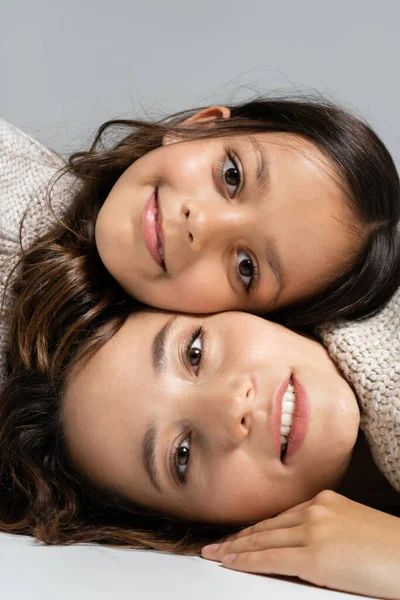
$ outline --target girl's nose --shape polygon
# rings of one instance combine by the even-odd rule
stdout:
[[[185,220],[186,232],[187,239],[193,250],[203,251],[210,243],[219,243],[224,241],[228,238],[232,238],[242,233],[245,227],[245,216],[238,206],[221,205],[221,200],[217,198],[215,202],[210,201],[186,202],[182,205],[182,215]]]

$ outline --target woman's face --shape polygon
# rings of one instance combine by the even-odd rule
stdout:
[[[202,317],[150,311],[130,316],[119,332],[83,365],[75,368],[69,381],[64,400],[66,436],[73,459],[86,474],[99,485],[114,489],[136,503],[187,519],[235,523],[263,519],[308,499],[323,489],[334,487],[346,471],[358,432],[359,410],[351,389],[341,377],[320,344],[251,314],[231,312]],[[286,455],[280,457],[287,441]]]
[[[137,299],[149,305],[169,310],[198,313],[238,310],[261,313],[304,298],[323,287],[353,263],[362,243],[362,236],[349,227],[355,222],[337,175],[326,157],[312,144],[299,136],[281,133],[267,133],[246,136],[178,142],[165,138],[163,145],[134,162],[116,182],[100,211],[96,225],[96,243],[104,265],[120,284]],[[196,116],[198,121],[209,115],[207,111]]]

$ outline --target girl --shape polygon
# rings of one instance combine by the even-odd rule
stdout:
[[[102,126],[90,150],[73,155],[64,169],[59,158],[5,123],[0,131],[3,159],[1,278],[4,286],[0,340],[1,378],[5,374],[4,354],[8,325],[6,313],[16,303],[12,289],[21,238],[26,266],[20,288],[13,335],[17,336],[17,349],[29,367],[46,368],[64,354],[69,343],[78,342],[89,314],[128,314],[133,298],[159,308],[204,313],[235,308],[273,316],[296,327],[307,327],[337,316],[358,318],[372,313],[385,303],[399,284],[399,233],[396,227],[400,212],[398,175],[387,149],[367,125],[342,110],[326,103],[277,99],[259,100],[232,107],[215,107],[178,115],[162,122],[112,121]],[[47,342],[51,328],[58,327],[55,307],[69,310],[70,321],[79,323],[68,340],[63,338],[51,359]],[[52,211],[47,210],[47,183],[61,167],[62,173],[52,190]],[[111,135],[123,128],[122,136]],[[10,364],[17,359],[10,353]]]
[[[321,586],[387,598],[400,598],[398,568],[400,557],[400,519],[375,509],[400,512],[399,394],[400,337],[398,319],[400,300],[399,291],[380,314],[359,324],[325,329],[322,335],[349,381],[343,379],[321,344],[250,314],[230,312],[207,316],[194,316],[145,310],[131,314],[113,336],[109,335],[115,324],[107,321],[99,325],[65,371],[56,376],[15,367],[0,400],[0,500],[3,531],[31,534],[48,543],[95,542],[189,553],[239,528],[243,531],[217,545],[203,547],[203,556],[240,570],[298,576]],[[359,429],[361,425],[380,470],[392,484],[392,488],[376,468]],[[92,344],[101,338],[103,343],[97,352]],[[258,522],[248,530],[243,525]]]
[[[275,283],[263,290],[262,302],[281,311],[279,316],[306,325],[333,314],[360,316],[377,310],[395,288],[398,275],[398,179],[389,155],[365,125],[328,106],[275,102],[245,105],[242,115],[219,107],[198,114],[186,124],[136,124],[140,133],[129,135],[108,151],[74,156],[69,167],[80,179],[71,195],[74,178],[62,177],[53,189],[54,209],[64,220],[52,228],[30,203],[21,231],[23,243],[36,224],[35,241],[24,253],[14,298],[8,286],[5,302],[13,303],[9,339],[9,376],[0,401],[0,488],[4,530],[35,534],[46,542],[95,541],[190,552],[243,524],[277,514],[314,496],[312,507],[332,505],[332,496],[318,495],[320,490],[339,486],[343,476],[359,469],[352,455],[360,418],[354,395],[316,343],[246,314],[235,338],[234,315],[213,315],[208,320],[186,317],[190,330],[182,332],[182,319],[161,313],[130,314],[134,303],[103,267],[103,262],[126,289],[156,290],[161,300],[180,299],[180,287],[164,298],[170,269],[177,281],[207,257],[205,273],[232,260],[238,276],[250,278],[256,271],[246,244],[254,230],[256,248],[262,248]],[[343,568],[334,560],[332,569],[309,570],[311,560],[332,544],[333,536],[320,535],[326,546],[309,543],[308,562],[295,569],[286,562],[286,570],[322,585],[360,591],[377,583],[352,565],[346,554],[364,550],[363,568],[376,564],[388,527],[393,534],[398,520],[379,513],[372,525],[377,534],[367,552],[359,536],[336,553],[351,567],[339,582]],[[226,188],[226,213],[217,205],[215,220],[220,226],[207,238],[204,223],[211,225],[208,197],[222,202],[201,168],[201,182],[195,176],[203,158],[209,168],[221,151],[220,165]],[[218,374],[226,410],[216,419],[217,403],[201,406],[213,394],[194,395],[184,408],[197,411],[180,420],[177,399],[198,389],[207,364],[212,385]],[[125,267],[120,271],[113,250],[120,241],[121,262],[129,253],[129,238],[117,218],[130,215],[128,231],[143,233],[136,250],[144,269],[137,281]],[[381,565],[388,597],[393,597],[393,558],[398,563],[399,550],[394,542]],[[246,197],[238,163],[227,163],[240,152],[251,159],[250,195]],[[210,462],[197,463],[197,473],[209,486],[186,482],[196,445]],[[30,181],[21,151],[21,163],[8,174],[8,186]],[[289,216],[300,205],[304,228],[294,251],[291,242],[296,232]],[[360,499],[384,507],[398,501],[383,488],[383,497],[373,499],[368,489]],[[199,286],[197,276],[190,280],[192,299],[209,291],[203,284],[218,279],[213,275]],[[145,284],[153,263],[161,270],[162,288]],[[134,423],[127,400],[134,389],[133,370],[138,364]],[[143,208],[139,213],[126,211],[130,190]],[[310,514],[301,510],[294,530],[304,530]],[[294,309],[285,311],[285,286],[293,292]],[[175,243],[184,239],[183,254],[191,259],[182,266]],[[213,354],[201,371],[201,359],[207,347]],[[57,159],[47,153],[39,156],[51,167]],[[335,269],[345,269],[344,278],[333,282]],[[326,198],[326,211],[318,212],[319,197]],[[326,263],[309,261],[318,250]],[[257,225],[262,216],[268,245]],[[284,213],[290,237],[277,217]],[[309,229],[307,219],[317,214],[317,222]],[[212,448],[224,453],[222,466]],[[17,238],[10,231],[10,254]],[[308,298],[321,284],[326,291]],[[303,426],[295,425],[301,406]],[[178,221],[168,210],[179,207]],[[222,546],[227,552],[237,552],[237,546]],[[34,197],[44,206],[46,193]],[[197,434],[187,426],[197,420]],[[159,379],[150,382],[156,365]],[[345,524],[355,522],[350,510]],[[215,166],[211,180],[219,183]],[[296,190],[295,202],[290,202],[291,190]],[[172,394],[172,381],[181,388]],[[357,209],[358,221],[348,217]],[[323,230],[324,246],[316,234]],[[149,394],[139,397],[144,384]],[[268,417],[277,401],[273,420]],[[343,515],[342,498],[337,514]],[[249,407],[241,413],[242,400]],[[338,225],[334,238],[328,235]]]

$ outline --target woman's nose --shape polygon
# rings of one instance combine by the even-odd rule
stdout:
[[[212,423],[219,443],[236,446],[245,440],[251,431],[252,425],[252,414],[254,410],[254,387],[251,380],[246,377],[244,378],[237,378],[231,382],[221,381],[208,396],[208,406],[203,407]]]
[[[242,234],[245,227],[246,218],[240,208],[236,206],[221,205],[221,199],[216,199],[214,203],[211,198],[209,201],[186,202],[182,206],[182,214],[185,221],[187,238],[191,246],[195,250],[203,251],[209,243],[220,243],[227,239]]]

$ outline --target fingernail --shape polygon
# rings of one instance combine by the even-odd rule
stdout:
[[[207,554],[211,554],[215,553],[218,549],[219,548],[219,544],[212,544],[205,546],[202,548],[202,552]]]
[[[223,557],[222,556],[221,562],[224,564],[232,564],[234,561],[237,555],[238,554],[230,554]]]

